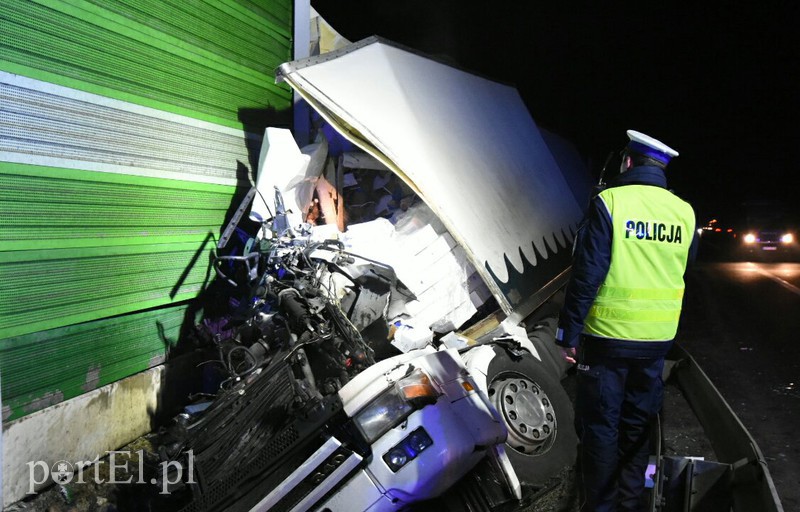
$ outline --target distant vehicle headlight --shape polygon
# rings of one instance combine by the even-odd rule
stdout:
[[[744,241],[745,243],[750,244],[754,243],[756,240],[756,239],[755,235],[751,233],[747,233],[744,237]]]
[[[368,442],[372,442],[397,425],[415,410],[420,409],[426,405],[435,403],[440,394],[433,386],[427,374],[418,367],[408,375],[399,380],[390,388],[376,398],[360,412],[355,416],[355,420]]]
[[[794,236],[790,233],[788,233],[781,236],[781,242],[787,244],[792,243],[794,240]]]

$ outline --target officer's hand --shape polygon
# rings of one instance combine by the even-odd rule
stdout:
[[[576,364],[576,348],[568,348],[560,347],[561,354],[564,360],[571,364]]]

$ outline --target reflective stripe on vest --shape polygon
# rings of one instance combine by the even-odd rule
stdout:
[[[603,190],[600,195],[610,215],[612,223],[611,266],[585,321],[584,333],[600,337],[641,341],[666,341],[675,338],[681,310],[684,287],[683,276],[695,224],[694,213],[690,205],[668,191],[659,187],[642,185],[630,185]]]

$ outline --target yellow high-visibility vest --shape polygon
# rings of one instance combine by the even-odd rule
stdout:
[[[683,279],[690,245],[694,235],[695,217],[691,206],[667,190],[656,186],[640,185],[630,185],[603,190],[600,195],[611,217],[612,227],[611,263],[609,271],[585,320],[584,333],[598,337],[642,341],[666,341],[674,339],[677,330],[685,285]]]

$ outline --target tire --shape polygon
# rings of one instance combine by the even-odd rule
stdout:
[[[525,353],[521,359],[513,360],[502,347],[494,347],[496,355],[488,367],[487,378],[489,400],[498,411],[509,432],[505,448],[510,461],[523,485],[542,487],[566,467],[574,465],[576,460],[577,438],[574,428],[574,415],[572,403],[557,377],[551,374],[546,366],[532,355]]]

